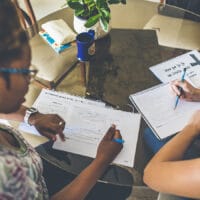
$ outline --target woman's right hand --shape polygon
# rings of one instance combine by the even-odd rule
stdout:
[[[121,150],[123,148],[123,144],[115,141],[112,139],[122,139],[122,137],[119,130],[117,130],[115,125],[112,125],[108,130],[107,132],[101,141],[98,147],[97,151],[96,160],[97,160],[107,165],[110,164]]]
[[[193,87],[190,83],[185,80],[183,81],[185,82],[183,82],[179,80],[175,80],[171,82],[171,86],[172,90],[174,93],[174,94],[178,96],[181,95],[180,98],[181,98],[187,101],[200,101],[200,89]],[[180,89],[179,91],[180,86],[182,88],[183,92],[184,93],[180,94]]]

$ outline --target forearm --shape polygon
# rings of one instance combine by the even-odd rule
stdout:
[[[15,113],[3,114],[1,112],[0,117],[0,118],[4,119],[17,121],[22,122],[24,118],[25,112],[27,108],[28,107],[26,107],[22,105],[21,105],[20,109],[16,112]]]
[[[193,141],[199,134],[197,130],[194,126],[188,125],[182,130],[182,131],[175,136],[161,148],[157,154],[155,155],[151,161],[152,162],[157,162],[172,161],[182,160],[184,154]]]
[[[65,187],[59,192],[55,194],[52,198],[52,200],[81,200],[85,198],[88,193],[95,184],[96,182],[101,176],[105,170],[107,168],[108,164],[104,164],[101,162],[96,161],[98,160],[94,160],[86,169],[82,171],[80,175],[76,178],[68,185]]]
[[[144,171],[144,178],[143,176],[144,181],[148,186],[157,191],[167,193],[173,194],[181,196],[192,197],[199,197],[199,190],[198,186],[200,182],[199,169],[200,159],[182,160],[182,159],[185,152],[196,137],[199,133],[198,129],[194,126],[188,125],[178,134],[173,138],[163,147],[161,149],[152,159],[147,165]]]
[[[166,166],[168,166],[175,161],[178,161],[182,159],[185,152],[198,134],[197,130],[194,126],[188,125],[179,133],[163,146],[150,161],[145,168],[144,173],[144,182],[151,185],[151,184],[155,182],[154,180],[158,178],[160,176],[167,174],[169,167]]]

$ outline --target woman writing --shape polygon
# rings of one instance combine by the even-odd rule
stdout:
[[[22,116],[20,113],[21,104],[25,101],[24,96],[27,92],[31,77],[35,75],[36,71],[32,69],[29,69],[31,57],[30,47],[29,46],[27,37],[20,25],[16,10],[11,1],[12,0],[1,0],[0,3],[0,82],[0,113],[4,114],[15,113],[13,117]],[[47,188],[43,176],[42,177],[43,168],[40,157],[36,152],[23,138],[18,131],[4,125],[0,125],[0,199],[49,199]],[[120,132],[113,125],[109,129],[100,143],[97,152],[96,157],[90,165],[77,177],[68,185],[52,196],[52,199],[66,200],[69,199],[84,199],[91,189],[110,163],[122,149],[122,144],[113,141],[113,138],[121,138]],[[29,123],[39,123],[36,116],[32,118]],[[60,135],[62,135],[63,126],[60,129]],[[58,118],[56,122],[59,122],[60,118]]]
[[[159,144],[159,150],[152,159],[147,165],[144,171],[144,182],[152,188],[157,191],[164,193],[173,194],[173,195],[182,196],[181,200],[185,197],[199,199],[200,197],[200,164],[199,151],[197,155],[189,155],[189,159],[185,159],[185,155],[188,150],[195,141],[197,141],[200,134],[200,109],[193,114],[193,115],[188,123],[183,129],[183,130],[174,136],[167,139],[166,144]],[[171,85],[172,89],[176,95],[181,95],[181,100],[192,101],[200,101],[200,89],[196,88],[191,85],[186,81],[183,82],[178,80],[174,80]],[[181,87],[183,90],[182,95],[177,87]]]

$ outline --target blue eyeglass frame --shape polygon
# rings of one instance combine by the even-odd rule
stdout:
[[[36,74],[38,71],[39,70],[33,69],[34,70],[23,68],[19,69],[15,68],[0,68],[0,73],[4,73],[17,74],[23,74],[28,75],[32,73]]]

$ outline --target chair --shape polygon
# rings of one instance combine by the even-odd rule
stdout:
[[[70,48],[63,52],[59,54],[54,51],[41,37],[37,32],[41,29],[41,25],[49,20],[62,19],[67,22],[70,27],[73,27],[73,11],[69,8],[64,8],[48,15],[37,21],[32,7],[30,1],[31,0],[24,0],[26,10],[25,11],[21,9],[17,1],[18,0],[13,0],[13,3],[16,5],[19,15],[22,26],[26,29],[29,35],[30,39],[30,44],[32,52],[32,64],[39,70],[38,74],[36,78],[36,82],[40,84],[42,87],[46,87],[54,90],[57,86],[63,79],[66,76],[76,67],[80,64],[83,81],[84,85],[86,82],[86,77],[85,64],[78,61],[76,57],[76,46],[73,44]]]

